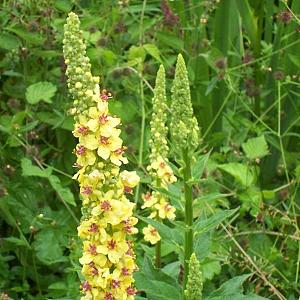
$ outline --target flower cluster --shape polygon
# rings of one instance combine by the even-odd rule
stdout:
[[[171,121],[170,126],[174,144],[178,150],[185,151],[189,148],[195,149],[199,144],[200,131],[198,125],[197,121],[193,114],[188,75],[185,63],[183,58],[180,53],[178,56],[175,73],[175,77],[173,83],[172,90],[171,117]]]
[[[202,298],[203,281],[200,262],[198,260],[195,254],[196,253],[193,253],[190,258],[189,263],[189,270],[188,279],[185,291],[184,290],[185,299],[188,300],[201,300]]]
[[[77,232],[83,243],[83,254],[80,260],[82,267],[82,273],[85,279],[81,285],[83,295],[82,300],[102,299],[106,300],[133,299],[136,291],[133,285],[134,280],[132,275],[136,268],[132,242],[127,238],[138,230],[134,227],[138,220],[132,216],[134,204],[129,201],[126,195],[132,193],[133,188],[138,184],[139,178],[136,172],[120,171],[120,166],[128,161],[123,155],[125,149],[122,145],[122,141],[118,127],[120,119],[109,114],[108,100],[112,95],[105,90],[100,91],[99,84],[99,77],[92,77],[89,59],[86,55],[86,49],[79,26],[80,22],[76,14],[70,13],[65,26],[64,47],[65,62],[67,66],[68,86],[70,92],[74,99],[74,107],[72,111],[75,116],[75,125],[73,133],[79,141],[74,151],[77,157],[75,165],[79,170],[74,176],[79,182],[82,199],[82,220]]]
[[[152,101],[153,105],[153,109],[152,118],[150,123],[151,129],[151,138],[149,142],[151,151],[150,156],[150,164],[147,169],[152,177],[152,184],[156,187],[162,187],[167,189],[168,185],[176,181],[176,177],[174,176],[173,172],[168,163],[167,157],[168,153],[167,137],[168,129],[166,125],[167,119],[167,110],[165,84],[165,72],[163,66],[160,66],[158,73],[157,72],[156,84]],[[166,218],[171,219],[175,219],[175,208],[171,205],[166,197],[157,191],[149,192],[143,195],[144,204],[143,204],[142,209],[150,208],[151,212],[149,217],[161,220]],[[143,231],[146,240],[152,244],[156,243],[161,239],[156,229],[149,225]]]

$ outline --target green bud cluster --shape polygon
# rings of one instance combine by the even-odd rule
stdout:
[[[188,75],[185,63],[183,57],[179,53],[176,66],[175,75],[171,92],[172,92],[171,115],[171,121],[170,125],[172,136],[175,146],[179,149],[184,150],[190,147],[194,148],[198,147],[200,134],[197,120],[193,115],[193,111],[191,99]]]
[[[91,71],[91,66],[90,61],[86,54],[86,46],[84,42],[80,28],[80,21],[78,17],[75,13],[71,12],[68,16],[66,24],[64,26],[63,50],[65,59],[65,63],[67,66],[66,74],[68,78],[68,85],[69,91],[74,100],[74,106],[73,113],[78,114],[86,110],[93,101],[93,99],[100,91],[95,91],[99,82],[99,77],[93,77]]]
[[[190,258],[189,265],[189,270],[188,279],[185,291],[184,290],[185,300],[201,300],[202,298],[202,290],[203,288],[202,275],[200,263],[197,258],[195,254],[196,253],[193,253]]]
[[[168,131],[168,127],[166,126],[167,118],[167,105],[165,81],[165,70],[162,64],[157,73],[155,89],[154,90],[154,96],[152,100],[153,109],[151,123],[150,121],[151,133],[151,139],[149,140],[149,144],[151,149],[150,160],[152,162],[156,160],[160,156],[166,159],[168,154],[167,135]]]

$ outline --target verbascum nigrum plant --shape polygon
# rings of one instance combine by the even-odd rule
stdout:
[[[183,181],[185,213],[185,231],[184,254],[184,287],[186,286],[189,272],[189,264],[190,258],[193,252],[193,242],[194,238],[193,225],[193,188],[191,183],[192,179],[192,165],[194,161],[194,153],[200,142],[200,132],[197,121],[193,114],[188,74],[184,60],[180,53],[178,56],[175,72],[175,76],[172,87],[171,119],[170,128],[175,151],[175,158],[181,168],[180,169]]]
[[[202,298],[203,281],[200,262],[198,260],[195,254],[196,253],[193,253],[190,258],[189,265],[189,272],[185,292],[184,290],[185,300],[201,300]]]
[[[179,150],[184,151],[187,149],[191,150],[197,147],[199,143],[199,130],[198,123],[196,119],[193,114],[188,75],[185,63],[183,58],[180,53],[178,56],[175,73],[175,77],[173,83],[172,88],[171,117],[171,121],[170,126],[171,132],[175,146]]]
[[[70,13],[66,23],[63,43],[65,62],[67,66],[68,88],[74,100],[74,106],[72,110],[75,120],[74,136],[79,139],[75,151],[77,159],[75,166],[78,170],[74,177],[78,180],[82,199],[82,216],[81,223],[78,228],[78,234],[83,242],[83,254],[81,258],[83,280],[81,285],[82,295],[82,300],[99,299],[111,300],[126,299],[134,299],[135,292],[133,274],[136,268],[132,242],[129,236],[138,232],[134,226],[138,220],[132,216],[134,204],[128,200],[127,196],[139,182],[139,177],[136,172],[120,171],[120,165],[127,163],[127,159],[123,156],[124,150],[120,136],[121,131],[118,127],[120,118],[110,115],[108,102],[112,96],[105,90],[100,90],[98,77],[94,77],[91,73],[91,65],[86,53],[86,47],[82,37],[79,18],[75,13]]]
[[[154,91],[154,96],[152,100],[153,109],[150,123],[151,131],[151,137],[149,142],[150,150],[150,163],[147,168],[152,179],[152,186],[157,187],[168,189],[168,185],[172,184],[176,179],[170,166],[169,167],[168,155],[169,149],[167,143],[168,126],[166,125],[167,121],[167,105],[165,81],[165,71],[163,66],[161,65],[158,71],[156,79],[156,83]],[[175,209],[169,202],[166,196],[156,191],[152,191],[143,195],[144,204],[143,204],[142,209],[150,208],[151,211],[150,218],[155,218],[156,220],[171,219],[175,219]],[[149,225],[143,231],[146,241],[148,241],[152,244],[155,244],[161,239],[156,229]]]

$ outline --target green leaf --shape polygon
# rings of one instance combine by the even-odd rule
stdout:
[[[15,36],[11,34],[5,33],[1,33],[0,36],[0,48],[8,50],[10,50],[18,48],[21,44],[20,40]]]
[[[52,168],[50,168],[42,169],[36,166],[34,166],[30,160],[26,158],[21,159],[22,175],[25,176],[36,176],[46,178],[50,181],[49,182],[53,188],[61,198],[61,199],[70,204],[76,207],[76,203],[73,195],[69,188],[63,187],[58,177],[54,175],[52,175]]]
[[[249,186],[253,183],[255,178],[253,172],[251,168],[245,165],[238,163],[229,163],[225,164],[222,164],[217,167],[234,177],[238,183],[240,183],[245,186]]]
[[[36,104],[41,101],[44,101],[48,103],[51,103],[51,99],[55,94],[57,87],[51,83],[46,81],[44,82],[40,82],[29,86],[26,91],[26,100],[31,104]]]
[[[207,154],[199,156],[197,159],[196,163],[192,165],[192,177],[198,180],[201,178],[210,155],[210,152],[207,153]]]
[[[72,10],[72,5],[71,1],[67,0],[56,0],[54,5],[57,9],[67,13]]]
[[[24,246],[28,248],[30,248],[28,242],[23,240],[24,239],[20,239],[12,236],[11,237],[3,238],[3,240],[8,242],[11,243],[15,244],[17,246]]]
[[[146,291],[148,300],[171,300],[169,299],[176,300],[181,300],[182,298],[181,294],[178,289],[177,289],[171,285],[168,284],[160,281],[152,280],[144,283],[144,290]]]
[[[141,46],[134,46],[134,45],[130,47],[128,54],[128,60],[131,61],[135,61],[136,63],[140,63],[144,61],[146,56],[146,53],[143,47]]]
[[[12,32],[19,36],[21,38],[30,43],[35,45],[39,45],[43,44],[44,40],[43,36],[40,35],[36,33],[29,32],[28,29],[26,29],[20,26],[17,26],[13,28],[6,28],[7,30]]]
[[[211,280],[213,277],[221,272],[221,265],[219,261],[215,260],[208,259],[201,263],[201,265],[202,273],[204,281],[207,280]]]
[[[154,44],[144,44],[143,47],[146,51],[149,54],[159,62],[162,63],[161,57],[160,56],[160,52],[156,45]]]
[[[25,176],[35,176],[47,178],[51,175],[52,171],[52,168],[42,169],[37,166],[34,166],[31,161],[27,158],[23,158],[21,161],[22,175]]]
[[[35,240],[33,244],[34,247],[36,251],[36,254],[39,260],[45,264],[48,265],[55,263],[67,261],[67,259],[63,254],[63,246],[62,248],[59,242],[59,232],[53,228],[47,228],[42,230],[35,235]]]
[[[139,272],[137,272],[134,276],[136,283],[137,288],[146,292],[148,300],[182,300],[181,293],[182,293],[181,288],[178,283],[176,278],[169,276],[160,270],[154,268],[152,263],[149,257],[145,256],[144,261]],[[160,291],[164,291],[163,293]]]
[[[52,175],[48,178],[50,183],[53,188],[64,201],[74,206],[76,206],[76,202],[75,201],[74,196],[70,190],[71,189],[62,186],[60,181],[58,177],[54,175]]]
[[[210,294],[205,300],[263,300],[267,298],[264,298],[253,294],[245,295],[243,293],[243,288],[242,286],[244,282],[251,274],[245,274],[247,275],[243,275],[235,277],[222,284],[220,288]]]
[[[288,54],[288,56],[292,63],[298,68],[300,68],[300,58],[297,56],[292,54]]]
[[[206,219],[202,219],[202,214],[194,224],[194,227],[196,232],[201,233],[207,232],[210,230],[211,230],[220,224],[225,220],[230,217],[236,212],[240,209],[238,208],[229,210],[224,210],[214,213],[213,215]]]
[[[247,142],[242,144],[242,146],[243,150],[248,158],[252,160],[253,159],[261,158],[269,154],[268,144],[267,143],[263,135],[262,136],[254,138],[248,139],[248,141]]]
[[[211,238],[212,233],[210,232],[205,232],[207,233],[199,234],[194,238],[194,251],[196,255],[199,260],[202,260],[208,256],[210,252],[212,244],[212,236]]]
[[[184,47],[184,41],[180,38],[172,34],[166,32],[162,32],[162,31],[156,33],[158,41],[159,41],[169,47],[178,50],[182,50]]]

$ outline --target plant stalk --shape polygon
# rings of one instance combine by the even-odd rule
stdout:
[[[161,268],[161,241],[158,241],[155,246],[155,265],[157,268]]]
[[[185,208],[185,226],[186,230],[185,233],[184,256],[184,289],[185,289],[188,277],[189,270],[189,265],[188,265],[190,257],[193,252],[193,227],[192,229],[193,221],[193,202],[192,187],[190,183],[191,175],[191,163],[188,149],[185,149],[183,152],[184,170],[183,168],[184,186]]]

